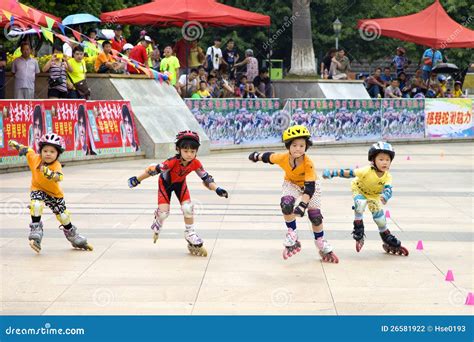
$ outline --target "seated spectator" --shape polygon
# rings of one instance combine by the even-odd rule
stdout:
[[[372,98],[377,98],[382,97],[382,93],[383,93],[385,89],[385,85],[381,79],[381,68],[376,68],[373,75],[369,76],[366,81],[367,85],[367,90],[369,94]]]
[[[410,87],[408,83],[407,77],[405,72],[401,71],[398,75],[399,87],[402,93],[402,97],[405,98],[409,98],[410,96]]]
[[[199,85],[199,89],[197,92],[198,95],[202,98],[210,98],[211,96],[210,91],[209,93],[207,82],[205,81],[200,81]]]
[[[48,85],[48,99],[53,99],[66,98],[68,97],[67,84],[66,85],[67,76],[66,71],[71,71],[67,62],[64,58],[61,47],[54,46],[52,58],[45,64],[42,70],[43,73],[49,72]]]
[[[345,52],[343,48],[339,48],[336,55],[332,58],[331,63],[330,75],[331,74],[332,74],[332,78],[338,80],[347,80],[348,78],[348,73],[350,70],[350,62],[347,56],[345,56]]]
[[[437,73],[433,72],[431,72],[430,76],[426,82],[427,90],[426,95],[424,95],[428,98],[437,98],[440,93],[442,98],[443,96],[444,98],[444,94],[441,89],[439,79],[438,81]]]
[[[158,45],[154,45],[153,48],[150,59],[151,59],[151,68],[157,71],[161,70],[160,69],[161,56],[160,51],[158,47]]]
[[[439,75],[438,78],[438,80],[440,84],[440,91],[437,97],[448,97],[446,93],[447,93],[447,77],[444,75]]]
[[[197,68],[198,70],[198,77],[200,81],[208,81],[208,75],[204,66],[202,65],[201,65]]]
[[[194,68],[190,70],[190,74],[188,75],[185,74],[181,75],[176,85],[176,88],[181,97],[186,98],[188,98],[198,91],[198,73],[197,69]]]
[[[398,79],[394,79],[391,81],[391,85],[386,88],[385,91],[384,97],[387,98],[400,98],[402,97],[402,93],[399,88],[399,83]]]
[[[417,69],[414,76],[411,78],[410,83],[410,87],[411,97],[415,97],[418,94],[426,94],[428,88],[425,82],[422,77],[422,71],[421,69]]]
[[[210,75],[208,79],[209,85],[210,96],[213,98],[219,98],[223,97],[223,90],[219,88],[217,81],[218,81],[216,76]]]
[[[255,92],[258,97],[263,98],[273,98],[275,97],[274,93],[274,89],[270,79],[268,69],[263,67],[260,71],[258,76],[254,79],[253,83],[255,88]]]
[[[112,44],[108,41],[104,41],[102,44],[103,50],[96,59],[94,68],[97,73],[117,73],[120,68],[120,64],[116,61],[112,54]]]
[[[404,72],[404,70],[410,63],[408,59],[405,55],[406,51],[403,47],[398,47],[396,51],[396,55],[393,59],[391,65],[395,67],[396,69],[396,74],[399,75],[399,73]]]
[[[332,77],[329,72],[330,72],[332,60],[335,56],[337,51],[336,48],[330,48],[326,55],[324,57],[321,64],[321,69],[320,74],[323,79],[331,79]]]
[[[463,97],[462,84],[460,81],[456,81],[454,85],[453,97],[456,98],[461,98]]]
[[[391,74],[391,70],[390,67],[385,67],[384,70],[384,72],[380,77],[386,88],[387,87],[391,84],[391,83],[393,79]]]
[[[240,83],[239,87],[240,95],[243,98],[256,98],[254,83],[248,82],[246,75],[242,75],[240,79]]]
[[[229,76],[226,72],[222,72],[219,79],[217,83],[218,83],[219,88],[222,89],[223,93],[223,97],[227,98],[231,98],[235,96],[235,85],[229,80]]]

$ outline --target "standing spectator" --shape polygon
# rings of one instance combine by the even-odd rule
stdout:
[[[233,39],[229,39],[223,52],[223,58],[222,60],[223,64],[227,65],[229,72],[230,78],[231,80],[235,79],[236,75],[235,65],[239,59],[240,57],[236,49],[235,48],[235,43]]]
[[[5,83],[6,79],[5,74],[5,69],[7,61],[6,53],[5,52],[3,48],[3,45],[0,45],[0,99],[5,99]]]
[[[147,47],[151,40],[148,36],[145,36],[140,39],[140,41],[130,52],[129,57],[133,64],[134,62],[146,67],[148,59],[147,51]],[[131,74],[139,74],[142,72],[138,68],[133,65],[128,64],[128,72]]]
[[[381,68],[376,68],[373,74],[374,75],[369,76],[366,81],[367,86],[367,90],[369,94],[372,98],[377,98],[382,97],[382,94],[384,94],[385,86],[381,78],[381,74],[382,70]]]
[[[174,87],[176,85],[179,75],[179,71],[180,65],[179,61],[177,57],[173,55],[173,51],[170,45],[164,48],[164,53],[165,57],[162,60],[160,64],[160,70],[163,72],[167,71],[171,73],[172,77],[171,83]]]
[[[393,78],[392,79],[391,71],[390,67],[386,67],[384,68],[384,72],[380,77],[383,82],[385,86],[386,87],[390,86],[391,83]]]
[[[114,30],[114,33],[115,35],[111,41],[111,48],[119,52],[123,50],[123,46],[127,43],[126,39],[122,36],[122,27],[121,25],[117,25]]]
[[[326,55],[324,57],[321,64],[321,71],[320,71],[322,79],[330,79],[333,77],[330,73],[332,60],[335,56],[337,51],[336,48],[330,48]]]
[[[64,43],[62,47],[63,54],[67,57],[69,58],[72,57],[73,53],[74,44],[68,39],[64,42]],[[71,38],[72,40],[72,37],[68,37]]]
[[[441,52],[433,48],[426,49],[422,57],[423,66],[422,68],[423,72],[422,77],[425,82],[429,79],[432,68],[436,66],[438,63],[442,62],[443,58]]]
[[[404,70],[410,63],[408,59],[405,55],[406,54],[406,50],[402,47],[398,47],[396,50],[396,55],[393,59],[391,65],[396,67],[396,74],[398,77],[399,73],[404,72]]]
[[[97,56],[99,52],[98,49],[96,40],[97,34],[97,33],[96,29],[89,29],[87,33],[89,39],[87,40],[83,43],[84,47],[85,54],[89,57],[93,57]]]
[[[45,64],[42,70],[45,73],[49,71],[48,88],[48,99],[52,99],[67,98],[68,96],[67,86],[66,82],[67,78],[67,70],[70,70],[69,66],[67,62],[64,58],[60,47],[53,47],[53,53],[52,58]]]
[[[199,89],[197,92],[198,95],[202,98],[210,98],[211,96],[210,91],[209,93],[208,85],[206,81],[200,81],[199,84]]]
[[[219,68],[222,62],[222,52],[220,48],[221,44],[221,38],[218,37],[214,39],[214,45],[208,48],[206,53],[206,57],[205,66],[208,71],[215,70],[219,70]]]
[[[261,98],[275,98],[274,89],[270,79],[268,69],[263,67],[260,71],[258,76],[254,79],[253,83],[255,87],[255,91],[257,96]]]
[[[417,69],[414,76],[411,78],[410,83],[410,87],[411,97],[414,97],[415,95],[420,93],[424,95],[426,92],[428,88],[422,77],[422,71],[421,69]]]
[[[402,93],[399,88],[399,83],[398,79],[394,79],[391,81],[391,85],[386,88],[385,91],[384,97],[387,98],[400,98],[402,97]]]
[[[150,57],[151,59],[151,68],[157,71],[161,70],[160,69],[160,65],[161,57],[160,51],[157,44],[153,46],[153,50]]]
[[[21,45],[21,56],[15,59],[13,62],[11,71],[15,78],[15,91],[14,91],[16,99],[34,99],[35,84],[36,74],[40,72],[39,66],[37,60],[30,56],[31,52],[31,48],[28,42],[23,42]]]
[[[120,65],[115,59],[112,55],[112,44],[108,41],[104,41],[102,44],[103,51],[100,53],[96,59],[94,68],[97,73],[117,73],[120,67]]]
[[[190,45],[189,41],[187,41],[184,37],[179,40],[176,43],[173,48],[173,51],[179,62],[180,66],[180,73],[183,74],[189,72],[186,70],[188,67],[189,55],[191,46]]]
[[[341,80],[347,80],[348,78],[348,73],[350,70],[350,62],[347,56],[345,56],[345,52],[343,48],[339,48],[336,55],[332,58],[331,63],[330,74],[332,74],[332,78],[334,79]]]
[[[247,78],[248,82],[253,82],[254,78],[258,75],[259,70],[258,61],[254,56],[253,50],[249,49],[248,48],[245,52],[245,56],[246,56],[242,62],[238,63],[235,64],[235,67],[246,65],[246,70],[245,75]]]
[[[69,80],[67,81],[67,85],[69,92],[67,97],[74,99],[81,99],[83,98],[88,99],[90,95],[90,90],[88,87],[86,80],[86,74],[87,70],[86,65],[84,58],[84,50],[82,46],[76,46],[73,51],[73,58],[68,59],[69,69],[67,73]]]
[[[195,40],[191,42],[191,44],[189,54],[189,67],[192,68],[197,68],[202,65],[205,61],[205,55],[202,48],[198,45],[198,40]]]
[[[184,74],[180,76],[179,81],[178,81],[176,86],[178,93],[179,94],[184,98],[188,98],[192,96],[198,89],[198,73],[197,69],[194,68],[190,70],[190,74],[188,75]]]
[[[398,74],[399,87],[402,93],[402,97],[405,98],[409,98],[410,96],[410,86],[409,86],[407,77],[405,71],[404,73],[403,71]]]

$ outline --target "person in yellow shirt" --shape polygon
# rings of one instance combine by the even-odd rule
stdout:
[[[395,152],[391,144],[381,141],[372,145],[368,153],[368,159],[371,164],[363,168],[351,169],[335,169],[333,170],[325,169],[323,173],[323,178],[328,179],[339,176],[345,178],[350,178],[355,177],[351,185],[353,196],[354,204],[353,208],[355,217],[354,222],[353,237],[356,241],[356,251],[360,252],[364,243],[364,233],[363,214],[367,205],[371,212],[374,221],[378,227],[380,235],[383,241],[383,247],[386,252],[396,255],[401,255],[408,256],[409,252],[401,243],[390,231],[387,227],[386,217],[382,205],[386,203],[392,196],[392,177],[389,171],[392,162],[395,156]]]
[[[87,239],[83,236],[77,233],[77,228],[71,223],[69,210],[67,210],[64,198],[64,194],[59,184],[63,179],[62,167],[58,159],[60,155],[65,149],[65,143],[62,137],[54,133],[49,133],[42,136],[39,143],[40,151],[38,155],[32,148],[23,145],[13,140],[8,141],[9,146],[17,150],[20,156],[26,156],[28,165],[31,171],[32,175],[30,199],[30,212],[32,220],[30,227],[29,239],[31,248],[38,253],[41,251],[41,243],[43,235],[43,224],[41,221],[42,212],[45,205],[49,207],[56,216],[57,220],[61,223],[60,227],[63,231],[67,240],[71,243],[73,247],[85,250],[93,250],[92,246],[87,243]]]
[[[249,155],[249,159],[254,162],[260,161],[271,164],[276,164],[282,168],[285,172],[282,195],[280,204],[287,228],[288,228],[284,243],[283,258],[286,259],[301,251],[301,245],[296,232],[296,217],[303,217],[308,208],[308,216],[311,223],[316,245],[324,262],[329,262],[338,263],[338,259],[333,250],[332,246],[324,239],[323,222],[323,217],[321,213],[321,194],[320,181],[315,172],[313,162],[306,153],[309,147],[312,146],[311,135],[307,128],[301,125],[296,125],[290,127],[283,132],[283,141],[289,152],[283,153],[264,152],[264,153],[253,152]],[[296,200],[301,197],[299,204],[295,206]]]
[[[461,98],[463,97],[462,84],[460,81],[456,81],[454,85],[453,97],[456,98]]]
[[[173,55],[173,51],[171,47],[172,46],[169,46],[165,47],[164,52],[165,57],[161,60],[160,67],[160,71],[163,72],[167,71],[171,73],[172,77],[171,79],[171,83],[174,87],[179,78],[179,71],[180,65],[179,61],[177,57]]]
[[[210,98],[211,96],[210,91],[209,93],[207,82],[205,81],[200,81],[200,84],[199,89],[197,92],[198,95],[202,98]]]

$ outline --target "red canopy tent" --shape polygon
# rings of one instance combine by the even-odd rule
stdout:
[[[33,27],[36,26],[40,26],[47,27],[48,25],[47,21],[45,16],[47,16],[56,22],[61,22],[61,19],[57,17],[52,15],[22,4],[15,0],[0,0],[0,28],[5,26],[11,21],[6,17],[7,13],[12,15],[17,26],[25,26],[25,28],[29,26]]]
[[[452,20],[438,1],[440,0],[436,0],[433,4],[420,12],[410,15],[400,17],[376,19],[369,19],[359,20],[357,28],[370,32],[381,35],[415,43],[437,49],[452,48],[474,48],[474,31]]]
[[[171,2],[168,0],[157,0],[146,4],[126,9],[103,13],[100,18],[103,22],[110,23],[164,26],[182,26],[187,22],[196,21],[205,26],[214,26],[218,27],[233,26],[270,26],[270,17],[268,16],[236,8],[219,3],[214,0],[176,0]]]

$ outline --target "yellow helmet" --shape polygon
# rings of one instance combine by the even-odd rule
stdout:
[[[310,132],[309,131],[305,126],[301,125],[293,125],[295,126],[291,126],[284,131],[283,134],[282,139],[284,143],[285,143],[297,138],[310,138],[311,136]]]

